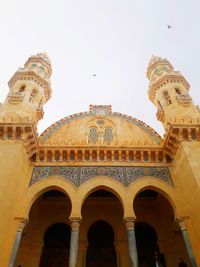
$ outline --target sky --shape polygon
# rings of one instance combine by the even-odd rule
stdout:
[[[0,102],[4,102],[9,89],[7,83],[18,68],[22,66],[29,57],[40,52],[47,52],[52,63],[53,74],[51,78],[52,90],[52,97],[44,106],[45,116],[38,124],[38,132],[42,133],[48,126],[62,118],[72,114],[89,110],[89,104],[113,105],[111,110],[130,115],[147,123],[162,135],[164,131],[161,123],[156,120],[156,109],[147,97],[148,85],[148,80],[146,76],[147,65],[152,55],[166,58],[171,62],[175,69],[181,71],[191,86],[190,93],[195,103],[200,105],[200,17],[199,13],[200,7],[200,0],[82,0],[36,0],[32,1],[26,0],[0,0]],[[172,28],[168,29],[168,23]]]

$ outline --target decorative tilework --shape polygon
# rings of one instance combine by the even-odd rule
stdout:
[[[112,142],[113,138],[113,133],[112,128],[109,127],[105,129],[103,136],[103,142],[106,144],[110,144]]]
[[[98,140],[99,134],[98,135],[98,130],[95,128],[93,127],[89,129],[88,139],[88,143],[91,144],[96,144]]]
[[[78,167],[72,166],[74,167],[56,166],[43,166],[41,167],[37,166],[34,167],[30,183],[30,186],[40,180],[53,176],[60,176],[73,183],[77,186],[79,186],[86,181],[94,177],[99,176],[105,176],[109,178],[113,178],[119,181],[126,186],[127,186],[132,182],[139,178],[149,176],[154,177],[163,181],[173,186],[172,178],[169,171],[167,167],[112,167],[94,166],[86,167],[82,166]]]
[[[164,168],[158,167],[141,167],[143,168],[136,167],[138,168],[130,167],[126,167],[127,180],[127,184],[129,184],[136,179],[141,178],[139,177],[150,176],[155,177],[160,179],[168,183],[172,184],[172,181],[168,168],[162,167]]]

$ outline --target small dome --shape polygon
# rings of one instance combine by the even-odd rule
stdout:
[[[150,75],[152,70],[153,69],[158,65],[167,65],[169,66],[171,70],[173,70],[173,66],[171,64],[166,58],[162,58],[157,56],[152,55],[152,56],[149,62],[147,69],[147,75],[148,79],[150,79]]]
[[[24,65],[26,67],[33,62],[37,63],[38,62],[42,62],[42,64],[46,65],[46,66],[49,70],[50,76],[52,73],[51,62],[46,52],[42,52],[44,53],[39,53],[35,55],[33,55],[28,59]]]
[[[47,53],[45,52],[41,53],[35,54],[37,55],[35,56],[41,58],[49,64],[51,64],[51,62],[49,58]]]
[[[148,64],[148,68],[152,66],[154,64],[159,61],[163,61],[161,62],[166,61],[168,62],[168,60],[167,59],[152,55],[152,56]]]

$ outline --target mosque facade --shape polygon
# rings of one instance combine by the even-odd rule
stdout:
[[[37,125],[44,115],[43,106],[51,97],[51,88],[50,77],[52,73],[50,60],[44,52],[29,58],[22,68],[18,69],[8,83],[9,91],[4,103],[0,105],[0,267],[141,267],[177,267],[181,257],[188,266],[200,267],[200,111],[189,94],[190,85],[182,74],[174,69],[171,63],[166,59],[152,56],[147,69],[147,77],[149,81],[148,96],[157,109],[156,117],[163,125],[165,133],[163,138],[149,126],[136,118],[113,111],[110,105],[91,105],[88,111],[66,117],[56,122],[38,136]]]

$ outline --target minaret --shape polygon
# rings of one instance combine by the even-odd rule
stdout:
[[[194,104],[188,92],[190,87],[189,83],[179,71],[175,71],[172,65],[167,59],[158,57],[152,56],[148,66],[147,72],[147,76],[149,80],[149,87],[148,94],[149,98],[154,104],[158,108],[157,115],[157,119],[163,123],[166,132],[167,132],[171,124],[184,124],[197,123],[200,118],[199,112],[197,108]]]
[[[43,116],[43,105],[48,101],[51,96],[51,92],[50,77],[52,73],[51,64],[49,59],[46,53],[40,53],[30,57],[25,63],[23,68],[19,68],[13,76],[8,83],[10,89],[4,104],[0,107],[0,122],[28,122],[37,123]]]

